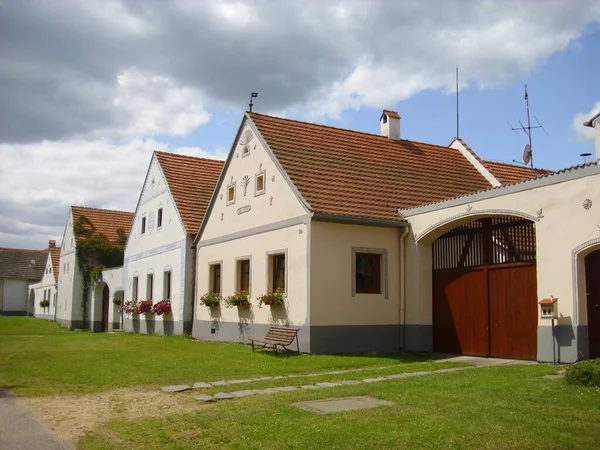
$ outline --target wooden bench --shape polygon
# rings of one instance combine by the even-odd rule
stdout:
[[[299,329],[297,328],[292,328],[272,326],[269,329],[264,339],[256,339],[250,338],[252,345],[252,350],[253,352],[255,347],[254,342],[263,343],[263,346],[258,348],[266,348],[268,345],[275,349],[276,355],[279,353],[277,347],[280,346],[285,350],[294,351],[287,348],[296,339],[297,347],[296,353],[300,353],[299,349],[298,336],[297,336]]]

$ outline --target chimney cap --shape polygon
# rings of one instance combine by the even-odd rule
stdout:
[[[381,116],[380,115],[380,120],[382,119],[384,115],[387,115],[388,117],[397,119],[401,119],[400,115],[396,111],[384,109]]]
[[[56,244],[56,240],[49,240],[49,248],[55,248]]]

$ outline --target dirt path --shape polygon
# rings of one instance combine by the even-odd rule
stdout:
[[[18,398],[18,403],[32,412],[39,418],[50,425],[55,433],[73,445],[88,432],[92,431],[106,422],[119,419],[130,420],[139,419],[143,417],[163,417],[170,414],[177,413],[191,412],[203,408],[209,408],[213,405],[200,404],[190,396],[168,395],[163,395],[155,389],[143,388],[123,388],[118,390],[80,396],[56,396],[32,398]]]

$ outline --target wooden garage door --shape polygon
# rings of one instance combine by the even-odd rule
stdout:
[[[433,249],[433,307],[434,351],[472,355],[527,359],[535,359],[537,350],[537,291],[535,257],[535,231],[532,223],[525,220],[507,217],[496,217],[476,221],[452,230],[435,241]]]

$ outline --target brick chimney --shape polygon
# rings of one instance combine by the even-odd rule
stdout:
[[[49,240],[49,244],[48,247],[51,248],[55,248],[56,246],[56,241],[54,240]]]
[[[400,133],[400,122],[401,118],[396,111],[388,110],[383,110],[382,114],[380,118],[381,130],[381,135],[387,137],[391,139],[398,140],[401,138]]]

